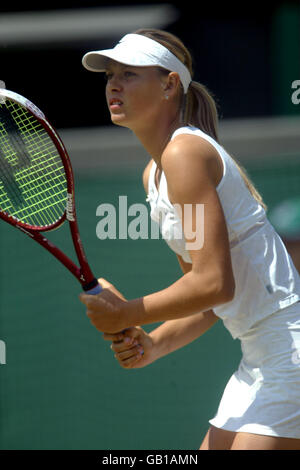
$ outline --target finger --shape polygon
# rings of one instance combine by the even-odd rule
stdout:
[[[124,333],[125,337],[132,338],[130,339],[135,339],[139,337],[141,334],[141,330],[137,327],[130,327],[126,329],[121,333]]]
[[[80,293],[79,298],[80,301],[88,307],[90,308],[96,305],[99,305],[99,300],[98,295],[100,295],[102,294],[90,295],[84,293]]]
[[[86,314],[89,318],[92,324],[94,324],[98,319],[98,315],[94,312],[96,311],[90,310],[90,306],[89,306],[86,312]]]
[[[110,347],[114,352],[119,353],[119,352],[132,350],[133,347],[138,346],[138,344],[137,340],[132,340],[129,338],[124,338],[124,340],[120,341],[113,342]]]
[[[123,368],[128,369],[133,367],[142,359],[142,355],[140,354],[139,354],[128,358],[122,361],[119,361],[120,366]]]
[[[118,340],[114,340],[112,343],[111,348],[114,350],[119,351],[128,349],[128,347],[137,346],[139,342],[139,335],[135,328],[131,328],[127,330],[125,330],[123,338]]]
[[[106,340],[115,342],[116,341],[121,341],[126,338],[129,338],[125,341],[129,344],[138,336],[138,332],[134,332],[135,328],[133,327],[129,327],[115,334],[109,333],[104,333],[103,335],[103,339]]]
[[[107,341],[118,342],[118,341],[122,341],[124,338],[124,333],[121,332],[119,333],[114,334],[110,333],[103,333],[103,339]]]
[[[134,356],[135,357],[141,357],[144,353],[143,349],[141,345],[137,345],[137,346],[125,351],[115,353],[115,358],[121,361],[127,360],[129,358]]]

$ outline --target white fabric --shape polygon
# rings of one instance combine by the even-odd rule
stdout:
[[[223,320],[225,326],[234,338],[239,337],[258,321],[278,310],[286,307],[300,300],[300,278],[282,241],[268,220],[265,211],[254,198],[246,187],[234,161],[220,145],[210,137],[200,130],[192,127],[184,127],[179,129],[173,134],[172,139],[181,134],[190,134],[199,136],[212,144],[222,158],[224,170],[222,179],[218,186],[217,190],[224,213],[227,225],[230,243],[232,264],[236,287],[233,300],[223,305],[214,308],[214,313]],[[151,206],[151,218],[158,223],[161,217],[160,227],[163,237],[173,251],[180,255],[187,262],[192,262],[189,253],[186,249],[184,238],[178,236],[182,231],[181,220],[168,198],[168,192],[166,176],[162,173],[158,192],[155,183],[156,163],[152,164],[149,179],[149,191],[147,199]]]
[[[191,81],[191,76],[189,71],[185,65],[172,53],[165,47],[159,43],[145,36],[138,34],[126,34],[113,49],[94,51],[89,52],[84,55],[82,61],[85,68],[91,71],[101,72],[105,71],[107,63],[107,58],[112,59],[123,64],[134,66],[159,66],[167,70],[178,73],[185,93],[187,93],[188,88]]]
[[[216,427],[235,432],[243,432],[289,438],[300,438],[300,302],[281,310],[254,325],[245,334],[240,337],[243,356],[238,369],[232,376],[227,384],[222,397],[216,416],[208,422]]]

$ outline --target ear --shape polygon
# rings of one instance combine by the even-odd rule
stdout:
[[[164,90],[169,96],[174,95],[175,95],[180,87],[180,83],[181,85],[179,74],[176,72],[171,72],[167,75],[164,89]]]

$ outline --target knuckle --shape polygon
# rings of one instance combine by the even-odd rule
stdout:
[[[130,367],[130,364],[126,363],[121,363],[122,368],[127,369],[131,368]]]
[[[122,351],[122,348],[120,344],[116,343],[113,342],[110,347],[111,347],[111,348],[114,352],[118,352],[117,353]]]

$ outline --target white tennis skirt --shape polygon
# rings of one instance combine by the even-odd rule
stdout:
[[[300,303],[298,302],[269,316],[251,327],[240,339],[243,356],[238,369],[231,377],[224,391],[216,416],[208,422],[215,427],[231,431],[300,439]]]

